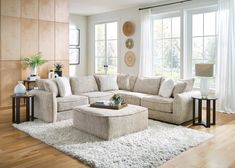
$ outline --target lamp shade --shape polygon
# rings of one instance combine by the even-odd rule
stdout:
[[[214,64],[195,64],[195,70],[196,76],[203,77],[213,77],[214,68]]]

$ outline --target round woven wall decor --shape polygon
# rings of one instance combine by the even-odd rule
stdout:
[[[126,48],[131,49],[134,47],[134,43],[133,39],[130,38],[126,40],[125,44]]]
[[[125,64],[130,67],[132,67],[135,63],[135,55],[132,51],[128,51],[125,55],[125,59],[124,57],[125,61]]]
[[[132,22],[128,21],[124,23],[123,26],[123,31],[124,35],[128,36],[132,36],[135,32],[135,26]]]

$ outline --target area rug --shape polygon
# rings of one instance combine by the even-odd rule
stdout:
[[[54,147],[59,150],[78,159],[88,165],[95,168],[150,168],[157,167],[188,149],[196,146],[212,137],[213,135],[179,126],[172,125],[151,120],[149,120],[149,127],[144,131],[128,135],[109,141],[105,141],[96,137],[78,130],[72,126],[72,120],[66,120],[55,123],[46,123],[36,119],[34,122],[28,122],[12,125],[16,128],[49,145]]]

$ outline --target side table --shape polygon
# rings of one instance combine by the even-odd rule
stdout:
[[[25,100],[26,102],[26,121],[34,121],[34,97],[33,95],[19,94],[15,94],[13,95],[12,96],[12,122],[15,123],[19,124],[20,122],[20,100],[21,98]],[[30,116],[31,113],[31,118]]]
[[[33,89],[31,88],[30,87],[30,83],[33,83],[35,87],[35,84],[36,80],[24,80],[23,83],[26,87],[28,91]]]
[[[194,96],[192,97],[193,101],[193,125],[202,125],[208,128],[211,126],[209,125],[215,125],[216,123],[216,102],[217,98],[215,97],[207,97],[205,98],[201,96]],[[202,107],[203,101],[206,101],[206,122],[202,121]],[[196,123],[196,100],[198,103],[198,120]],[[211,102],[213,103],[212,110],[213,120],[211,124]]]

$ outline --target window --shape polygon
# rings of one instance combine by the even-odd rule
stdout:
[[[178,16],[164,16],[160,18],[153,18],[152,24],[153,26],[153,74],[156,76],[164,76],[173,78],[177,79],[180,78],[180,68],[181,44],[181,24],[180,17]]]
[[[216,13],[215,11],[212,11],[208,12],[204,12],[196,13],[192,14],[192,44],[192,48],[191,52],[192,58],[192,75],[194,78],[195,74],[195,64],[200,63],[214,63],[215,65],[216,57],[215,59],[216,53]],[[215,79],[211,80],[210,86],[211,88],[215,88]],[[199,82],[201,81],[196,78],[196,82],[194,86],[199,87]]]
[[[78,28],[74,26],[70,26],[69,39],[69,64],[71,65],[75,65],[80,64],[80,29],[78,29]]]
[[[107,73],[113,74],[111,73],[117,73],[118,61],[118,46],[117,29],[118,23],[116,22],[110,22],[112,23],[96,24],[95,27],[95,73],[105,73],[105,69],[104,66],[108,64],[108,68]]]

